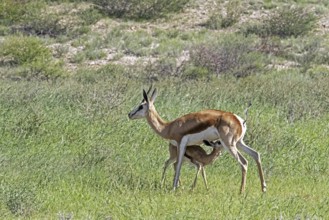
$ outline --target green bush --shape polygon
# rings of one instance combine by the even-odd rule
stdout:
[[[284,48],[279,37],[275,36],[271,36],[269,37],[265,37],[261,39],[261,42],[257,50],[267,54],[279,55],[283,53],[284,52]]]
[[[275,10],[266,18],[260,23],[250,24],[242,28],[242,32],[247,35],[252,34],[256,34],[261,37],[276,36],[282,37],[282,38],[294,36],[295,37],[300,36],[306,34],[312,30],[316,24],[317,18],[314,13],[302,7],[293,6],[289,7],[282,7]]]
[[[305,72],[306,71],[311,67],[314,65],[329,65],[329,47],[326,41],[325,41],[320,37],[313,37],[315,36],[307,38],[305,37],[301,39],[293,39],[291,43],[292,44],[291,48],[283,53],[283,56],[287,59],[299,63],[299,64]]]
[[[81,11],[78,12],[79,17],[80,17],[85,25],[90,25],[96,23],[102,16],[100,12],[94,8],[89,8],[89,9]]]
[[[28,217],[28,216],[32,214],[35,209],[36,208],[34,203],[35,197],[32,190],[27,188],[25,187],[27,186],[21,186],[20,188],[18,187],[10,189],[6,189],[5,202],[7,207],[14,216]]]
[[[44,77],[48,78],[55,77],[61,75],[61,63],[54,60],[50,49],[46,47],[40,39],[33,37],[27,37],[13,36],[7,38],[0,47],[0,58],[2,62],[2,65],[7,65],[18,66],[22,67],[20,73],[21,76],[26,77]]]
[[[54,12],[42,11],[36,14],[32,14],[30,15],[16,27],[17,31],[22,32],[27,35],[48,36],[53,37],[64,36],[73,37],[78,36],[89,31],[88,25],[96,22],[100,17],[96,15],[96,12],[88,9],[84,11],[81,11],[77,14],[67,15],[67,11],[61,12]],[[65,16],[65,19],[62,18]]]
[[[313,13],[308,11],[301,7],[293,7],[291,8],[283,8],[276,11],[269,19],[265,21],[271,34],[272,35],[277,35],[281,37],[288,37],[292,36],[296,37],[307,33],[313,29],[316,23],[316,18]]]
[[[0,5],[0,23],[10,26],[11,30],[15,32],[21,32],[29,34],[38,35],[45,35],[54,36],[60,34],[65,33],[66,28],[60,25],[60,18],[54,14],[45,13],[45,8],[46,4],[42,1],[20,1],[4,0]]]
[[[51,53],[50,49],[45,46],[38,38],[32,37],[23,37],[13,36],[6,39],[1,47],[1,56],[9,58],[13,64],[22,65],[34,62],[37,60],[42,59],[47,59],[47,60],[51,58]]]
[[[179,12],[190,0],[164,0],[160,1],[156,0],[124,0],[120,1],[112,0],[89,0],[100,8],[102,12],[111,16],[120,18],[139,19],[148,19],[157,18],[165,15],[169,13]]]
[[[148,64],[145,69],[148,74],[148,78],[158,80],[158,78],[161,78],[173,76],[180,76],[182,73],[182,68],[178,67],[177,65],[177,61],[175,58],[171,57],[163,57],[161,58],[155,62],[151,63]]]
[[[315,65],[313,66],[307,70],[307,72],[310,76],[314,78],[319,77],[317,78],[324,77],[329,77],[329,67],[325,65]]]
[[[30,20],[40,15],[41,13],[39,12],[43,11],[46,5],[45,2],[41,1],[21,1],[7,0],[4,0],[0,1],[0,24],[9,25],[20,25],[20,24]]]
[[[58,15],[52,14],[40,14],[30,18],[24,22],[21,23],[18,29],[20,31],[24,33],[36,35],[42,35],[40,36],[46,35],[52,37],[57,37],[55,36],[66,34],[68,31],[69,27],[61,24],[61,19]]]
[[[191,51],[191,61],[195,66],[207,68],[211,72],[215,73],[217,75],[228,73],[232,74],[238,77],[246,76],[253,72],[262,68],[262,66],[266,64],[265,58],[258,52],[256,50],[257,43],[256,39],[252,38],[245,38],[241,36],[237,35],[227,35],[222,38],[219,42],[208,43],[204,43],[194,46]]]
[[[2,25],[0,23],[0,36],[5,36],[9,34],[10,32],[10,28],[8,26]]]
[[[22,3],[11,0],[4,0],[0,1],[0,24],[5,25],[10,25],[14,23],[22,20],[22,18],[26,12],[27,3]]]
[[[75,78],[78,81],[82,83],[88,84],[89,83],[94,83],[101,82],[107,79],[118,79],[125,76],[126,72],[126,68],[120,65],[114,64],[108,64],[96,70],[91,68],[79,70],[79,74],[76,75]]]
[[[182,76],[184,77],[182,78],[193,79],[198,79],[206,77],[210,75],[209,70],[205,67],[196,66],[192,65],[187,65]]]
[[[47,2],[42,0],[26,1],[20,1],[6,0],[0,3],[0,25],[6,25],[14,33],[19,32],[28,35],[46,36],[55,37],[62,35],[73,37],[80,35],[89,31],[88,25],[95,23],[102,17],[101,13],[93,7],[89,7],[86,9],[77,10],[76,12],[71,12],[73,6],[64,4],[61,10],[49,10],[48,8]]]
[[[218,8],[209,18],[205,25],[210,29],[217,29],[226,28],[231,26],[238,22],[240,18],[242,12],[241,5],[240,1],[229,1],[225,7],[226,10],[226,14],[224,16],[221,12],[222,8]]]

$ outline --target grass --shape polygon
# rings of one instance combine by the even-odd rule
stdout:
[[[275,12],[286,5],[280,1],[247,1],[243,3],[243,13],[227,28],[218,26],[218,30],[207,29],[204,25],[210,12],[216,13],[209,2],[201,7],[197,1],[186,6],[182,12],[152,20],[127,20],[107,17],[87,2],[47,1],[38,0],[11,7],[8,0],[0,5],[1,29],[1,43],[16,38],[15,44],[8,44],[7,52],[0,55],[0,215],[3,219],[232,219],[325,219],[329,218],[328,180],[329,82],[328,53],[326,28],[321,24],[328,13],[328,5],[322,0],[316,5],[311,1],[304,1],[297,6],[306,7],[316,21],[315,29],[307,29],[307,35],[262,38],[257,31],[265,31],[259,26],[254,26],[252,21]],[[196,169],[187,165],[182,166],[182,186],[176,192],[172,191],[173,168],[168,171],[165,186],[160,189],[160,180],[164,163],[168,156],[168,143],[153,132],[145,120],[130,121],[126,114],[141,101],[143,88],[148,88],[151,83],[158,88],[159,94],[155,106],[164,119],[170,120],[187,113],[209,108],[227,110],[242,116],[248,102],[252,100],[247,126],[246,143],[261,153],[264,172],[268,187],[268,193],[262,194],[256,164],[251,158],[246,156],[249,162],[246,191],[243,195],[238,194],[242,171],[226,151],[213,165],[206,167],[209,190],[205,189],[200,177],[195,191],[190,190]],[[233,53],[245,55],[220,74],[214,72],[213,67],[229,64],[221,60]],[[193,61],[191,51],[199,45],[206,46],[201,55]],[[32,56],[22,52],[23,39],[34,39],[24,44]],[[223,48],[217,58],[212,56],[213,48]],[[34,54],[41,56],[38,60],[51,62],[33,63]],[[47,51],[44,55],[37,51],[34,41],[42,46],[40,51]],[[61,26],[69,33],[51,32]],[[135,65],[124,61],[127,57],[136,59]],[[106,63],[93,66],[91,61],[100,61]],[[44,22],[50,12],[52,16],[48,24]],[[226,1],[217,1],[219,9]],[[47,77],[54,70],[60,74]],[[27,29],[25,24],[33,24],[32,29]],[[212,57],[211,62],[207,59],[205,55]],[[25,11],[25,6],[34,9]],[[244,51],[246,45],[251,48]]]
[[[160,189],[160,180],[163,164],[168,155],[166,142],[154,134],[145,121],[129,121],[126,115],[141,98],[141,83],[128,80],[124,77],[91,83],[77,81],[73,79],[53,83],[43,82],[19,82],[1,81],[1,128],[1,201],[0,211],[3,218],[62,219],[66,218],[79,219],[89,218],[94,219],[153,219],[192,218],[205,219],[224,218],[228,219],[301,218],[326,218],[328,213],[327,182],[327,160],[328,106],[328,102],[321,101],[327,93],[328,79],[309,79],[306,75],[282,73],[274,76],[251,76],[237,81],[233,78],[224,77],[207,82],[201,81],[184,82],[176,79],[164,80],[156,84],[160,91],[156,104],[159,113],[166,119],[171,119],[188,112],[204,108],[219,108],[235,112],[241,115],[247,101],[252,98],[253,103],[248,124],[247,143],[261,153],[268,189],[266,194],[261,193],[256,164],[248,157],[250,163],[246,193],[242,195],[238,194],[241,176],[240,169],[232,158],[226,153],[211,166],[207,167],[208,178],[210,189],[206,191],[201,181],[193,193],[190,189],[195,170],[185,165],[182,172],[183,187],[176,192],[171,191],[171,178],[174,172],[169,170],[167,181],[164,188]],[[285,108],[288,102],[299,103],[304,99],[312,104],[302,109],[295,108],[296,113],[303,113],[300,118],[290,121],[287,117],[289,110]],[[300,81],[314,89],[310,95],[307,89],[288,90],[289,86],[293,81]],[[281,96],[281,89],[287,87],[290,97]],[[267,97],[263,95],[266,90],[278,95],[278,101],[275,96]],[[290,81],[285,80],[289,75]]]

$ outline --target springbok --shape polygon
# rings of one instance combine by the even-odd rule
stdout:
[[[198,174],[201,172],[205,186],[208,190],[208,183],[207,185],[206,175],[204,167],[205,166],[215,161],[221,154],[222,145],[221,145],[220,141],[212,142],[211,143],[205,140],[204,139],[204,143],[209,146],[213,147],[213,149],[211,153],[207,154],[207,153],[201,146],[197,145],[188,146],[186,147],[186,151],[184,155],[184,161],[187,161],[195,166],[197,170],[194,181],[192,187],[193,190],[196,186]],[[177,157],[177,147],[170,143],[169,146],[169,157],[166,161],[164,167],[162,175],[161,183],[161,187],[162,187],[165,180],[166,171],[169,165],[173,164],[174,162],[174,167],[176,171]]]
[[[157,90],[154,89],[150,98],[149,98],[147,93],[143,89],[143,101],[127,115],[131,119],[145,118],[153,130],[164,139],[170,140],[170,143],[177,147],[178,155],[177,165],[174,180],[173,187],[174,191],[177,187],[184,155],[186,150],[186,146],[195,145],[200,145],[205,140],[212,141],[219,140],[241,166],[242,172],[242,177],[240,189],[240,193],[244,192],[246,183],[246,177],[248,165],[248,162],[239,151],[238,148],[240,149],[252,157],[257,163],[262,192],[266,192],[266,185],[261,164],[260,154],[256,151],[246,145],[243,140],[246,130],[246,125],[241,117],[229,112],[218,110],[203,110],[198,112],[190,113],[169,122],[164,121],[159,115],[155,109],[154,102],[157,96]]]

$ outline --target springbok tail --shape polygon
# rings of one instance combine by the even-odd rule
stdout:
[[[253,105],[252,104],[250,100],[247,107],[244,111],[245,117],[244,123],[243,121],[243,124],[244,126],[247,121],[248,117],[248,112],[249,108]]]

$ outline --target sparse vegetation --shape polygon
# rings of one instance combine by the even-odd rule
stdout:
[[[73,12],[75,7],[67,3],[61,8],[57,10],[47,10],[47,6],[46,2],[42,0],[26,1],[18,1],[6,0],[0,4],[0,18],[2,17],[0,24],[10,25],[11,33],[18,33],[26,35],[46,36],[55,37],[66,35],[72,38],[89,31],[88,26],[97,22],[102,16],[99,11],[91,7],[83,8],[77,12]],[[64,20],[63,16],[66,16]]]
[[[299,39],[300,43],[296,44],[293,44],[294,46],[293,50],[289,51],[289,49],[286,54],[286,58],[291,60],[296,61],[302,66],[302,69],[306,70],[312,66],[313,65],[323,65],[321,64],[328,65],[329,63],[329,55],[328,57],[329,48],[328,46],[323,39],[316,37],[313,37],[309,38]]]
[[[293,6],[286,1],[216,1],[216,8],[212,1],[191,1],[185,0],[169,1],[32,0],[28,1],[4,0],[0,2],[0,214],[3,219],[271,219],[327,219],[329,211],[328,184],[329,57],[328,26],[329,4],[325,1],[295,1]],[[264,172],[268,185],[268,193],[261,194],[256,165],[248,156],[249,164],[246,193],[238,195],[240,169],[236,162],[226,153],[211,166],[207,167],[208,191],[201,184],[191,193],[190,186],[196,170],[184,164],[182,171],[182,186],[172,193],[170,181],[161,189],[160,182],[163,163],[168,156],[168,143],[156,136],[145,122],[127,120],[127,114],[142,98],[141,91],[151,84],[158,88],[157,109],[164,119],[171,120],[186,113],[208,108],[230,111],[242,116],[248,102],[252,101],[247,123],[246,143],[261,153]],[[217,24],[213,13],[219,13],[218,7],[222,10]],[[174,174],[171,168],[167,175],[169,179]],[[208,22],[214,29],[203,25]]]
[[[191,51],[191,62],[196,66],[206,68],[209,72],[213,72],[217,75],[228,73],[238,77],[246,76],[253,72],[260,71],[266,63],[264,58],[256,50],[256,46],[257,42],[252,38],[246,38],[239,36],[229,35],[224,37],[217,42],[208,43],[195,46]]]
[[[2,0],[0,4],[0,24],[5,25],[14,25],[19,23],[23,21],[27,18],[31,16],[35,16],[38,10],[42,10],[45,5],[40,3],[42,2],[40,1],[20,1],[6,0]]]
[[[226,28],[231,26],[238,22],[241,16],[242,10],[241,2],[236,0],[232,1],[227,2],[227,6],[226,4],[224,8],[225,10],[224,15],[222,9],[222,4],[220,4],[220,1],[217,1],[217,7],[212,13],[208,20],[205,24],[206,27],[217,30],[217,29]]]
[[[141,19],[147,19],[158,18],[167,14],[172,13],[178,12],[191,0],[164,0],[160,1],[154,0],[126,0],[120,1],[110,0],[112,1],[104,0],[90,0],[95,4],[105,13],[111,16],[120,18]]]
[[[270,15],[264,18],[264,20],[260,23],[253,24],[245,26],[242,31],[246,34],[256,34],[260,36],[260,37],[277,36],[284,38],[291,37],[296,37],[304,35],[308,33],[313,30],[317,22],[317,18],[313,12],[303,7],[294,5],[292,6],[283,6],[271,11]]]
[[[17,74],[23,77],[28,78],[34,77],[39,78],[44,78],[48,79],[62,75],[63,69],[61,69],[61,63],[53,59],[50,49],[46,47],[40,39],[33,37],[20,37],[14,36],[6,39],[0,47],[0,55],[2,58],[2,66],[22,67],[17,71]]]

